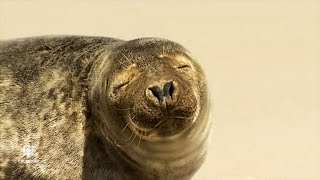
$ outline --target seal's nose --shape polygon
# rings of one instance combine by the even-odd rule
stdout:
[[[149,88],[148,88],[152,93],[154,97],[156,97],[159,102],[161,103],[163,101],[164,97],[166,97],[170,99],[172,99],[172,95],[174,90],[173,83],[172,81],[168,82],[167,82],[164,84],[162,89],[160,89],[160,87],[156,85],[157,86],[153,86]]]
[[[175,91],[176,89],[174,85],[175,83],[172,81],[167,81],[164,83],[159,83],[148,88],[147,91],[147,95],[148,99],[161,109],[163,111],[168,111],[172,109],[174,105],[172,100],[176,98],[172,97],[176,94]]]

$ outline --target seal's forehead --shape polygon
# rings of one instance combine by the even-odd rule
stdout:
[[[127,67],[132,64],[136,64],[138,68],[142,71],[155,72],[160,72],[169,66],[175,67],[181,65],[186,65],[193,64],[193,59],[191,56],[190,52],[181,45],[175,42],[169,40],[158,38],[141,38],[121,43],[113,52],[110,58],[113,62],[112,64],[118,68],[115,69],[122,69]]]
[[[124,43],[118,47],[116,48],[122,51],[127,51],[133,53],[144,53],[144,55],[148,53],[151,54],[167,53],[172,52],[185,52],[189,53],[189,51],[181,45],[173,41],[167,40],[168,39],[156,38],[139,38],[141,39],[136,39],[128,41]]]
[[[150,44],[154,43],[161,44],[165,43],[178,44],[178,43],[172,41],[167,39],[161,38],[149,37],[145,37],[147,38],[142,38],[134,39],[130,41],[127,42],[129,42],[136,43],[142,45]]]

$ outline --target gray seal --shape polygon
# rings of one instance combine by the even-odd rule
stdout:
[[[125,179],[190,179],[200,167],[205,158],[208,135],[210,131],[209,102],[206,79],[202,69],[187,49],[175,42],[158,38],[144,38],[127,41],[112,38],[79,36],[44,36],[0,41],[0,179]]]

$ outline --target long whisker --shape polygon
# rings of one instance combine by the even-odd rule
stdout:
[[[135,116],[131,118],[130,121],[128,121],[126,125],[121,131],[122,132],[127,128],[130,123],[135,117]]]
[[[126,125],[121,132],[122,132],[127,128],[130,123],[135,117],[136,116],[133,117],[128,121]],[[133,132],[134,131],[131,131],[131,135],[130,135],[129,139],[123,139],[124,141],[128,141],[132,138]]]
[[[117,58],[115,58],[120,64],[124,66],[124,63],[122,62]],[[117,48],[118,52],[121,52],[118,50]]]
[[[147,133],[153,130],[162,123],[165,121],[163,120],[159,122],[152,128],[147,130],[143,130],[139,129],[139,130],[144,132]]]
[[[127,123],[124,128],[120,131],[121,133],[126,129],[130,122],[127,122]]]
[[[164,122],[164,120],[161,121],[153,127],[153,129],[160,125],[160,124]]]
[[[124,147],[128,145],[132,144],[132,143],[134,140],[136,136],[136,134],[132,131],[130,137],[128,139],[124,139],[122,140],[128,142],[132,137],[134,133],[135,135],[135,136],[131,142],[129,144],[125,145],[121,145],[115,141],[114,140],[114,144],[115,144],[119,147]]]
[[[135,135],[131,142],[127,145],[129,145],[133,143],[137,135],[137,133],[134,133]]]
[[[130,60],[125,54],[121,53],[130,64],[132,64],[132,62]]]
[[[127,139],[123,139],[123,140],[128,142],[132,137],[133,136],[133,132],[132,130],[130,137]]]

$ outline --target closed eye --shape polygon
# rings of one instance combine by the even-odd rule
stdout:
[[[118,94],[121,88],[122,88],[129,84],[131,80],[130,80],[128,81],[127,81],[118,85],[114,87],[113,92],[114,94]]]
[[[115,89],[119,89],[127,85],[127,83],[128,85],[130,81],[131,80],[127,81],[116,86]]]
[[[191,68],[191,66],[189,65],[183,65],[176,67],[179,69],[187,68]]]

